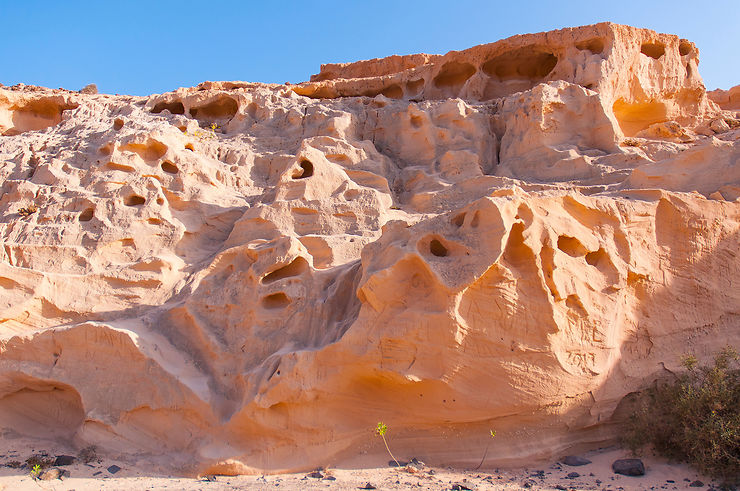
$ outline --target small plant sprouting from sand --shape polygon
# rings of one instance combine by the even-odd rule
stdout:
[[[35,464],[30,472],[30,477],[34,479],[38,478],[40,474],[42,469],[40,465],[36,463],[36,466]]]
[[[480,468],[483,464],[486,458],[490,445],[490,440],[489,440],[480,463],[479,464],[474,470],[476,470]],[[497,435],[495,430],[489,430],[490,437],[493,438]]]
[[[393,455],[390,450],[386,440],[385,435],[387,431],[387,425],[382,422],[378,422],[374,432],[382,438],[386,448],[389,454],[399,468],[401,467],[397,459]]]

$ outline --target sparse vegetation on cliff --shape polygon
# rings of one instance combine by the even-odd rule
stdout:
[[[686,371],[673,382],[660,384],[644,392],[638,403],[637,411],[630,417],[623,442],[635,452],[649,444],[665,456],[685,461],[693,465],[700,471],[729,483],[740,483],[740,358],[734,348],[728,347],[716,354],[713,364],[700,367],[695,356],[685,356],[683,363]]]

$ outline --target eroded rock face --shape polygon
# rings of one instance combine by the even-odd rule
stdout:
[[[708,99],[696,68],[698,52],[689,41],[625,26],[599,25],[518,37],[445,55],[418,55],[327,66],[310,82],[295,86],[215,82],[144,98],[18,87],[0,90],[1,159],[0,240],[0,427],[25,435],[58,438],[127,456],[164,456],[168,466],[188,472],[264,472],[315,468],[319,465],[379,465],[386,449],[372,437],[372,428],[382,419],[391,429],[395,454],[436,464],[475,465],[490,442],[489,429],[497,430],[490,464],[516,464],[610,441],[622,399],[678,367],[683,352],[705,357],[727,344],[740,345],[740,256],[740,174],[737,118]]]
[[[687,40],[653,31],[608,23],[602,23],[590,26],[517,36],[496,42],[442,55],[408,55],[344,64],[323,65],[320,72],[309,81],[294,88],[297,93],[317,98],[384,95],[390,98],[409,100],[435,100],[458,97],[466,100],[488,101],[531,89],[540,83],[559,80],[576,84],[599,93],[600,100],[608,113],[616,118],[619,132],[631,137],[656,122],[676,120],[683,124],[692,124],[713,111],[706,97],[702,81],[697,69],[699,61],[697,47]]]

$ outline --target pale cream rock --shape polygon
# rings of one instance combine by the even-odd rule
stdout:
[[[495,428],[497,434],[485,465],[518,465],[614,443],[626,396],[679,369],[681,356],[688,351],[705,360],[725,344],[740,346],[740,255],[740,128],[720,97],[709,101],[697,69],[698,52],[693,43],[668,35],[611,23],[515,37],[447,55],[413,55],[326,66],[310,81],[296,86],[217,81],[148,97],[112,96],[22,86],[0,87],[0,430],[35,438],[52,438],[130,460],[143,459],[172,473],[256,473],[311,469],[323,465],[378,466],[388,459],[383,445],[371,432],[378,420],[387,423],[396,456],[467,467],[477,466]]]

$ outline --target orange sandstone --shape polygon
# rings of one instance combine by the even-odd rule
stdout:
[[[699,74],[697,47],[678,37],[620,25],[602,24],[511,38],[447,55],[412,55],[323,67],[310,82],[288,86],[216,81],[144,98],[22,87],[0,88],[0,242],[0,425],[7,434],[59,439],[131,459],[146,458],[183,472],[251,473],[307,469],[322,465],[377,465],[386,455],[371,430],[380,419],[390,426],[394,454],[435,464],[476,466],[496,429],[487,465],[519,464],[613,441],[625,398],[679,367],[683,352],[706,357],[725,344],[740,345],[740,181],[738,120],[732,91],[708,97]]]

